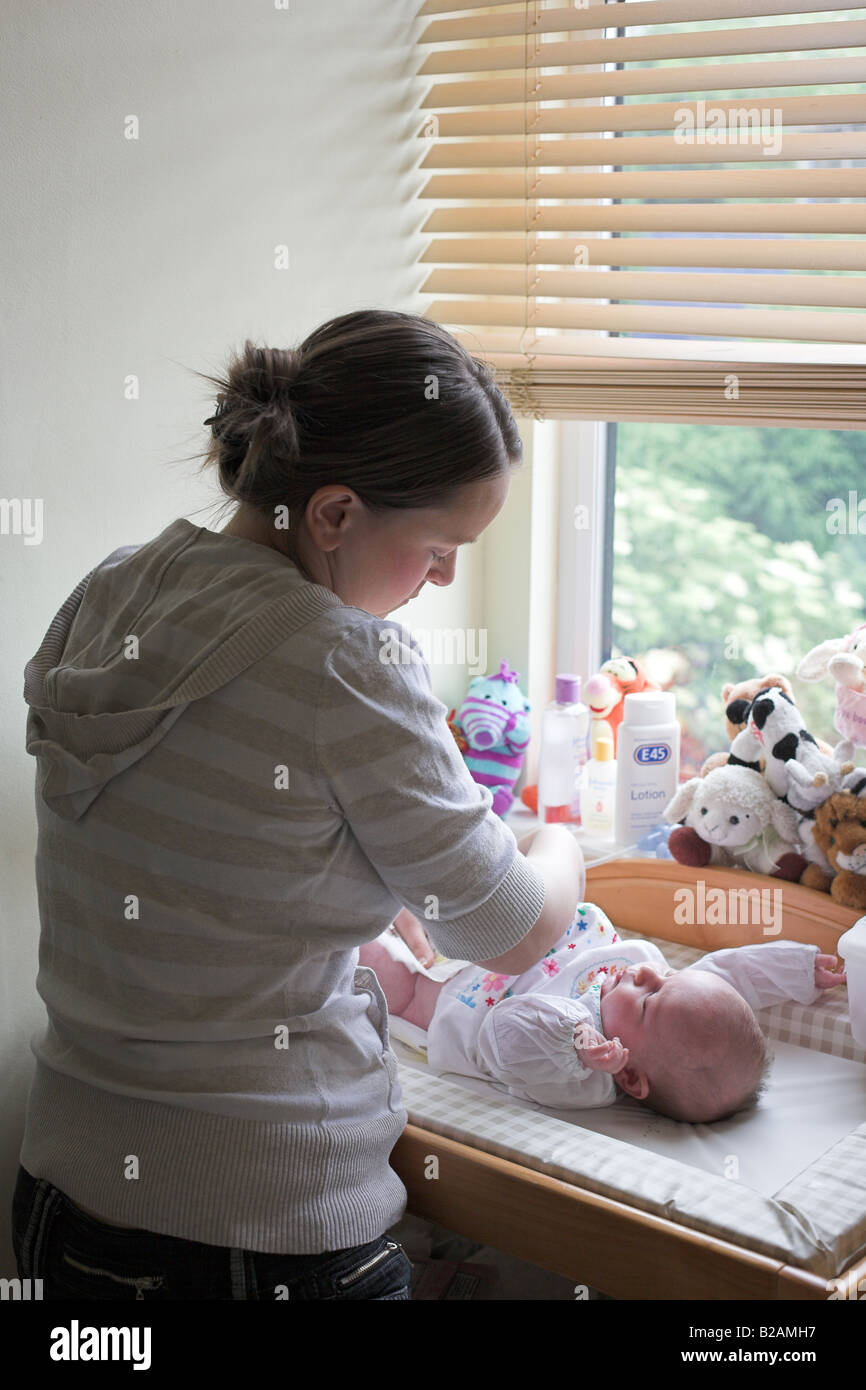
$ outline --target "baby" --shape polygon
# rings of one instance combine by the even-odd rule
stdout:
[[[506,976],[469,963],[443,983],[421,974],[401,939],[389,931],[359,951],[360,962],[375,969],[391,1013],[427,1031],[427,1058],[432,1069],[502,1081],[512,1095],[554,1108],[579,1109],[611,1104],[620,1091],[677,1120],[703,1124],[722,1119],[755,1102],[763,1091],[771,1064],[766,1040],[753,1011],[787,999],[812,1005],[823,991],[847,981],[834,956],[819,954],[817,946],[778,941],[711,952],[681,971],[670,968],[656,944],[643,940],[621,940],[603,911],[583,902],[563,936],[537,964],[519,976]]]

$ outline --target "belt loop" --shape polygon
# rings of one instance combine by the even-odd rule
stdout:
[[[46,1179],[37,1179],[34,1192],[30,1218],[23,1237],[21,1250],[22,1278],[41,1277],[40,1273],[43,1244],[51,1227],[55,1210],[59,1203],[63,1203],[63,1194]]]
[[[243,1249],[231,1248],[229,1254],[231,1289],[232,1301],[247,1300],[249,1296],[247,1288],[246,1273],[246,1263]]]

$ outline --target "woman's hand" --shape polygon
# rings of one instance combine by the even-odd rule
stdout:
[[[846,972],[838,965],[838,959],[835,955],[823,954],[817,954],[815,961],[815,986],[821,989],[829,989],[847,982]]]
[[[435,953],[430,943],[425,930],[421,924],[405,907],[396,916],[392,925],[422,965],[429,967],[434,963]]]

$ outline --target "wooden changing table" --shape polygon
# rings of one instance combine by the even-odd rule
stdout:
[[[407,1212],[619,1299],[688,1300],[827,1300],[829,1282],[823,1277],[582,1188],[409,1123],[391,1154],[391,1163],[408,1189]],[[674,920],[675,890],[704,883],[705,890],[740,888],[782,891],[782,938],[817,944],[822,952],[835,953],[838,939],[862,914],[840,907],[829,895],[760,875],[719,868],[691,869],[668,860],[615,860],[588,870],[586,896],[623,929],[711,951],[768,939],[760,925],[677,925]],[[866,1292],[866,1257],[861,1257],[835,1278]],[[425,1180],[425,1167],[430,1155],[438,1156],[440,1180]]]

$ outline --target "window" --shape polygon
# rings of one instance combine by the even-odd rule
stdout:
[[[777,670],[791,679],[797,703],[811,732],[834,745],[835,686],[829,677],[819,684],[798,681],[793,673],[807,651],[827,638],[841,636],[866,619],[866,438],[862,432],[626,423],[608,426],[609,471],[608,506],[613,511],[613,544],[607,555],[602,654],[623,654],[647,659],[661,682],[674,689],[684,730],[680,776],[696,775],[707,753],[728,747],[720,698],[722,684]]]

